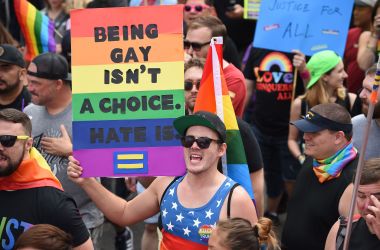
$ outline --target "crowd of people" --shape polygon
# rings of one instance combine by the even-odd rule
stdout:
[[[276,51],[252,46],[256,21],[243,18],[245,1],[193,0],[86,0],[79,1],[58,0],[29,0],[34,6],[54,21],[55,29],[56,52],[43,53],[25,62],[25,41],[12,8],[6,1],[0,1],[0,199],[0,249],[81,249],[104,249],[104,224],[111,223],[116,235],[105,249],[128,250],[136,249],[132,240],[141,241],[141,250],[162,249],[262,250],[343,249],[352,197],[357,196],[349,249],[380,249],[380,93],[375,104],[371,100],[372,87],[377,77],[377,63],[380,53],[380,0],[355,0],[344,55],[340,56],[332,50],[321,50],[308,57],[297,48],[290,52]],[[182,176],[107,178],[85,178],[81,176],[86,165],[73,157],[72,130],[72,78],[71,73],[70,8],[99,8],[183,4],[184,90],[185,114],[175,119],[173,125],[183,149],[186,173]],[[243,144],[253,190],[245,190],[239,183],[222,173],[220,164],[228,146],[228,133],[222,120],[214,113],[194,110],[212,37],[223,37],[223,59],[220,63],[236,117]],[[356,194],[353,186],[360,156],[365,159],[362,175]],[[145,225],[142,237],[137,238],[130,226],[143,221]],[[370,104],[375,106],[372,119],[368,120]],[[274,60],[280,58],[290,67],[285,68]],[[139,193],[132,199],[126,199],[129,193]],[[365,144],[366,150],[363,155],[358,154]],[[363,135],[368,126],[369,138]],[[248,191],[253,191],[254,199],[250,197]]]

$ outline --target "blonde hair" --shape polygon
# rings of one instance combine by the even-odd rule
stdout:
[[[275,250],[280,249],[278,241],[274,232],[272,229],[272,221],[267,218],[263,217],[258,220],[258,223],[252,227],[251,223],[247,220],[242,218],[233,218],[225,220],[219,221],[217,225],[217,229],[218,233],[225,233],[225,238],[223,241],[224,245],[233,250],[259,250],[261,245],[266,245],[268,250]]]

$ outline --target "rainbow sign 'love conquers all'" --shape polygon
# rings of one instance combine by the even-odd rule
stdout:
[[[184,114],[183,69],[184,65],[183,61],[182,18],[183,9],[179,6],[152,6],[142,7],[75,10],[71,12],[72,32],[73,120],[73,135],[74,155],[84,168],[83,176],[118,176],[125,175],[172,176],[185,174],[183,151],[178,135],[172,125],[174,119]]]

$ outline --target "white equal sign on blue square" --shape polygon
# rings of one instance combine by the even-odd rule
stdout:
[[[114,173],[117,174],[147,174],[148,172],[148,152],[146,151],[118,151],[113,153],[113,159]]]

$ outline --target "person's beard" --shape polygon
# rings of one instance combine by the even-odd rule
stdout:
[[[0,82],[4,83],[7,86],[4,89],[0,89],[0,95],[6,95],[12,93],[18,89],[20,82],[19,78],[15,83],[11,84],[8,83],[2,80],[0,80]]]
[[[0,151],[0,156],[5,157],[6,157],[8,162],[8,166],[4,169],[0,169],[0,177],[5,177],[9,176],[15,172],[18,168],[22,161],[25,153],[25,148],[24,146],[22,153],[19,158],[12,162],[10,158],[2,153]]]

